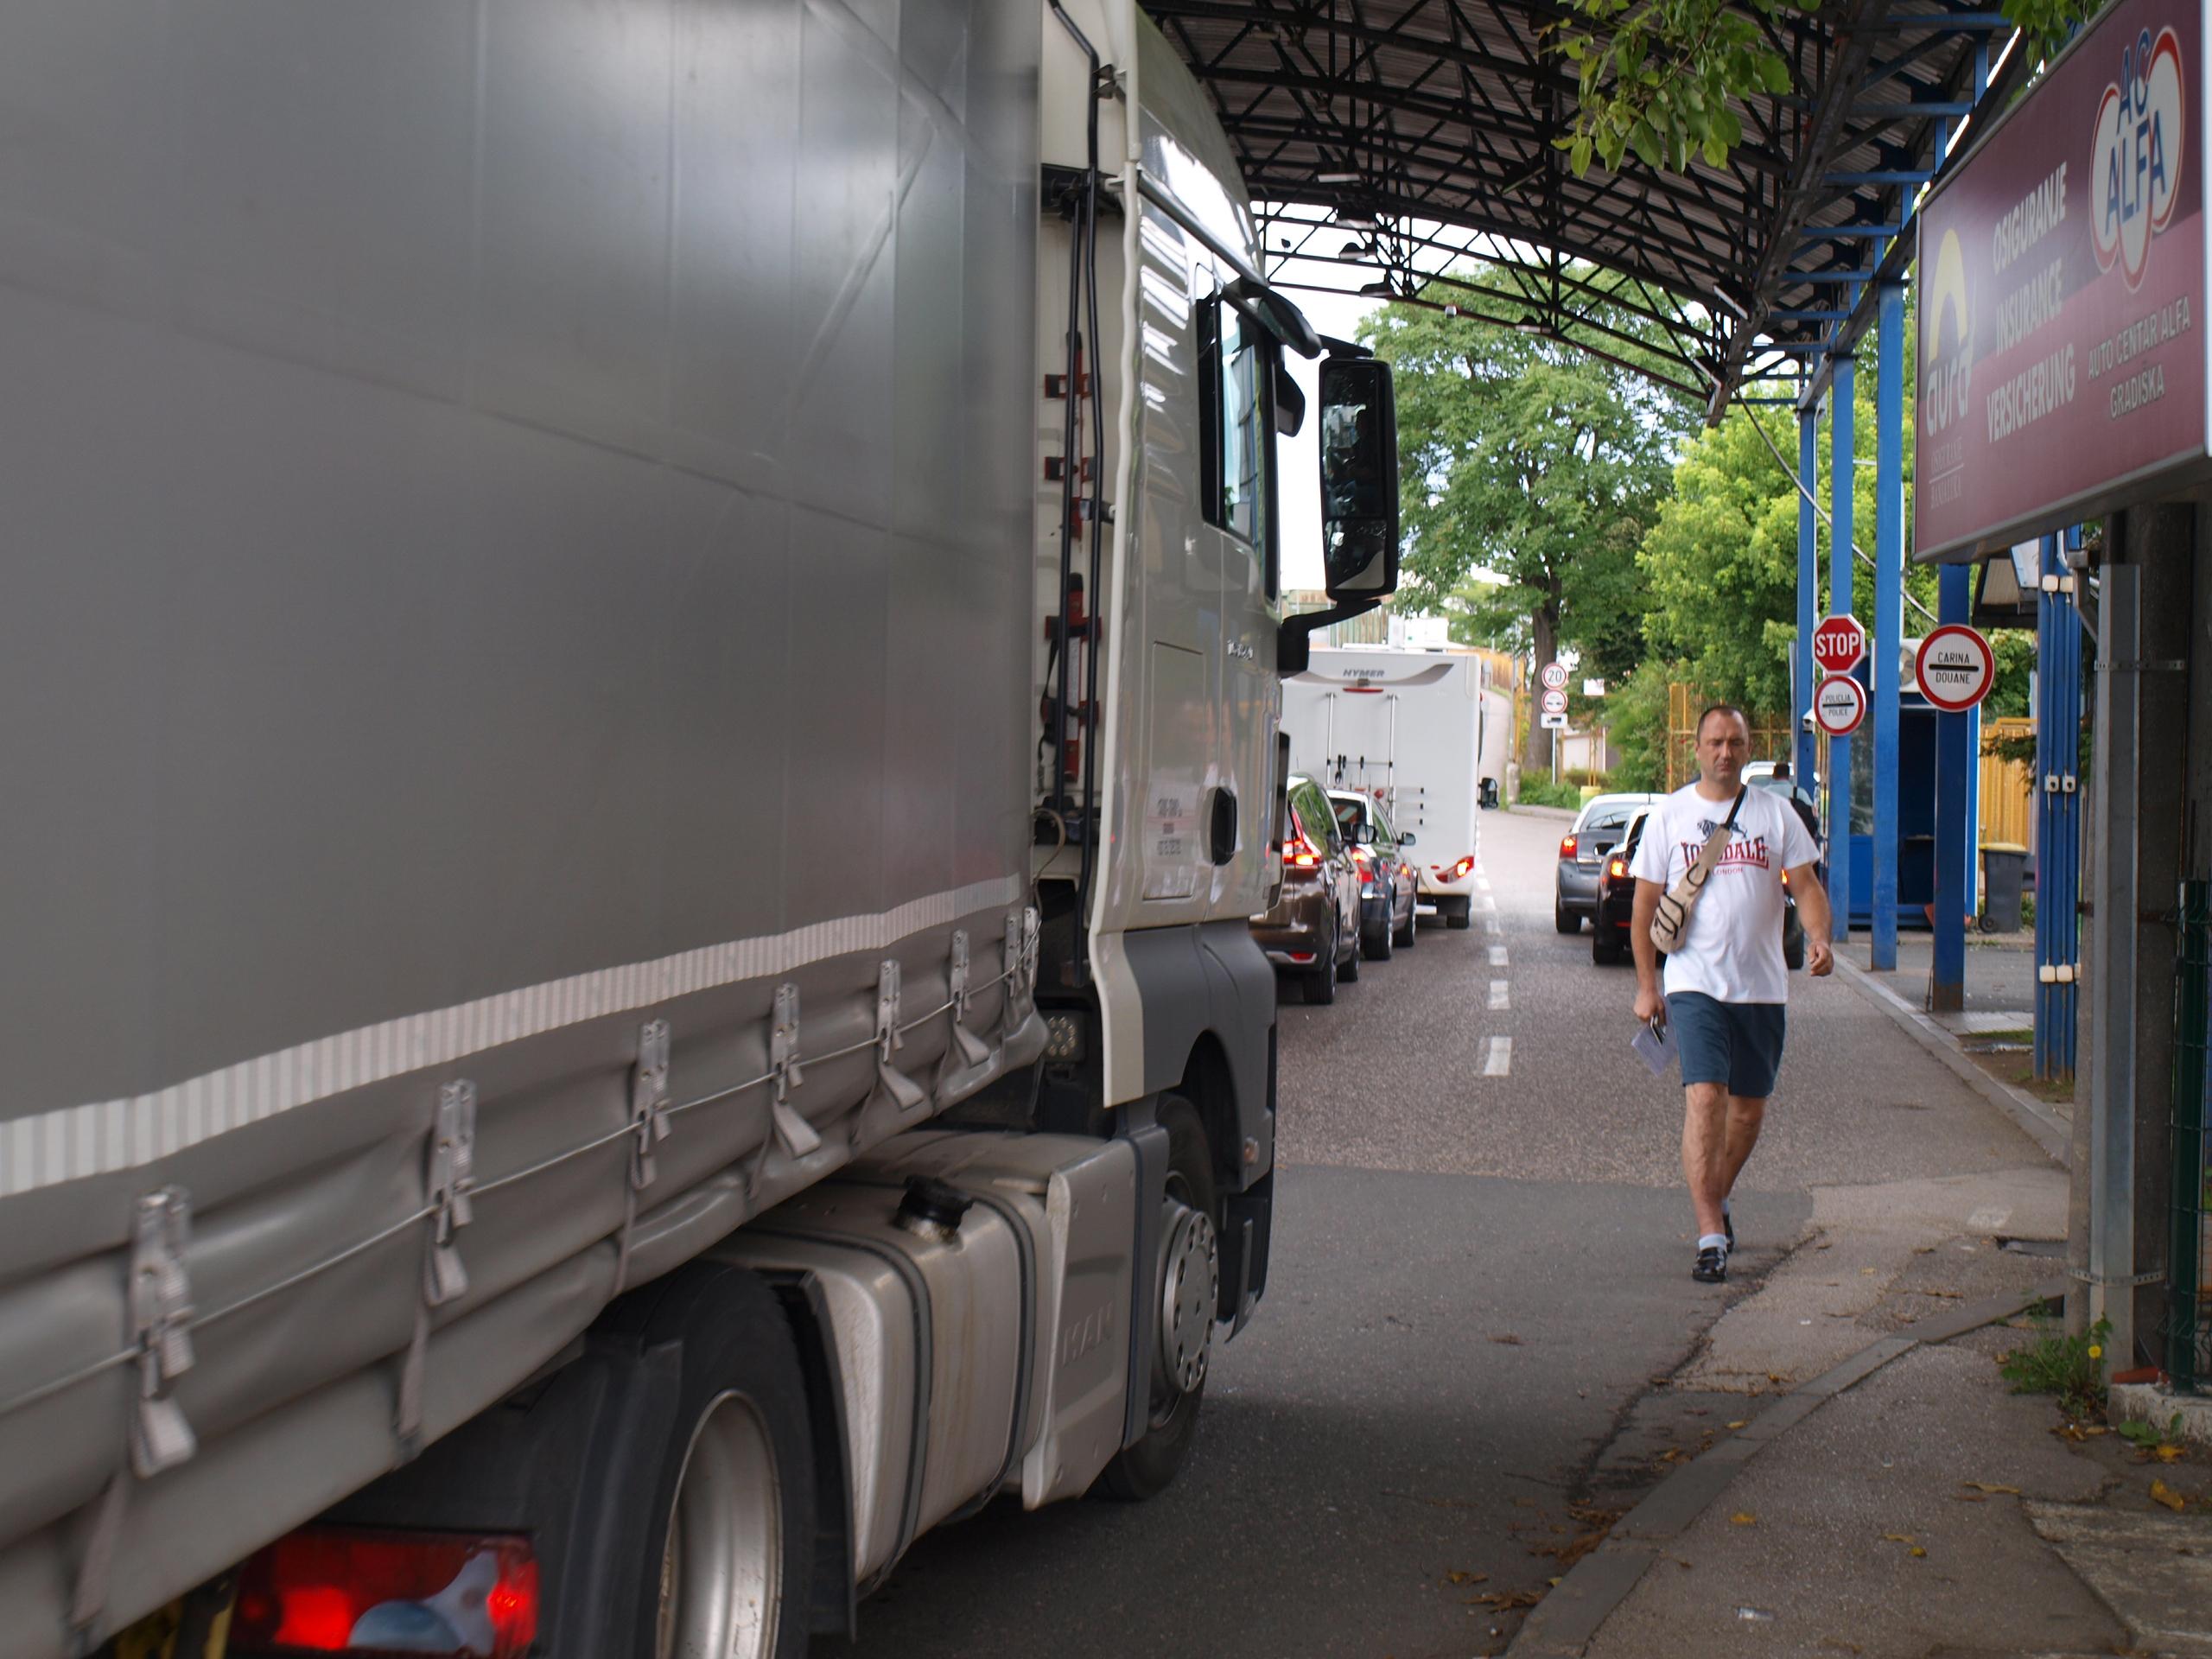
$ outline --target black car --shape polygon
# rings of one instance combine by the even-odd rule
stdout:
[[[1625,838],[1607,858],[1602,873],[1597,912],[1592,919],[1592,963],[1602,965],[1619,963],[1631,956],[1630,936],[1637,883],[1630,871],[1649,815],[1637,814]],[[1794,897],[1785,897],[1783,946],[1786,967],[1793,971],[1802,969],[1804,958],[1804,935]],[[1783,875],[1786,893],[1789,874]]]

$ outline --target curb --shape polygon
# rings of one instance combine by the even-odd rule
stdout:
[[[2062,1168],[2070,1167],[2072,1130],[2043,1101],[1988,1074],[1966,1056],[1952,1033],[1839,951],[1834,959],[1840,974],[1859,991],[1974,1090],[2008,1116]]]
[[[2012,1317],[2026,1307],[2064,1295],[2068,1281],[2055,1279],[2026,1291],[1997,1296],[1911,1325],[1874,1342],[1758,1413],[1745,1428],[1672,1473],[1617,1522],[1604,1543],[1573,1567],[1531,1612],[1504,1650],[1503,1659],[1579,1659],[1601,1626],[1630,1595],[1666,1543],[1681,1534],[1722,1494],[1736,1475],[1758,1452],[1826,1403],[1916,1347],[1946,1342],[1968,1332]]]

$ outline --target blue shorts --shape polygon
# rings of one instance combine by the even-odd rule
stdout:
[[[1666,995],[1669,1023],[1678,1048],[1682,1084],[1722,1084],[1732,1096],[1764,1100],[1772,1093],[1782,1058],[1785,1033],[1785,1005],[1778,1003],[1725,1003],[1701,993],[1688,992]]]

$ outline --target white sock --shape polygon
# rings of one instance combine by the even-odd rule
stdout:
[[[1697,1245],[1700,1251],[1710,1249],[1718,1249],[1725,1251],[1727,1246],[1726,1234],[1717,1233],[1700,1236]]]

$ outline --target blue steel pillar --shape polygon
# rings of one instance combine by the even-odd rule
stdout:
[[[1877,971],[1893,970],[1897,964],[1898,867],[1900,852],[1899,658],[1902,636],[1903,562],[1902,408],[1904,287],[1885,283],[1878,292],[1877,329],[1877,546],[1872,634],[1872,715],[1873,746],[1871,967]]]
[[[2073,1076],[2075,1066],[2079,955],[2080,798],[2078,776],[2081,708],[2082,631],[2072,594],[2059,591],[2058,583],[2071,579],[2062,558],[2060,539],[2052,536],[2041,542],[2037,636],[2036,800],[2036,937],[2035,1072],[2039,1080],[2062,1081]]]
[[[1970,861],[1974,838],[1969,817],[1970,772],[1975,766],[1968,715],[1938,713],[1936,746],[1936,880],[1931,1006],[1937,1012],[1963,1008],[1966,916],[1974,898]],[[1946,563],[1939,571],[1939,622],[1967,622],[1971,607],[1971,565]]]
[[[1817,410],[1807,410],[1799,414],[1799,476],[1802,485],[1798,499],[1797,632],[1795,655],[1793,715],[1796,781],[1800,787],[1812,792],[1819,766],[1816,729],[1810,721],[1816,677],[1811,642],[1819,620],[1816,501],[1812,493],[1817,488]]]
[[[1853,486],[1855,475],[1853,434],[1855,363],[1849,355],[1835,357],[1830,395],[1832,429],[1830,614],[1845,614],[1853,609]],[[1833,939],[1839,944],[1848,941],[1851,910],[1851,740],[1846,736],[1829,740],[1825,775],[1829,855],[1829,891],[1834,909]]]

